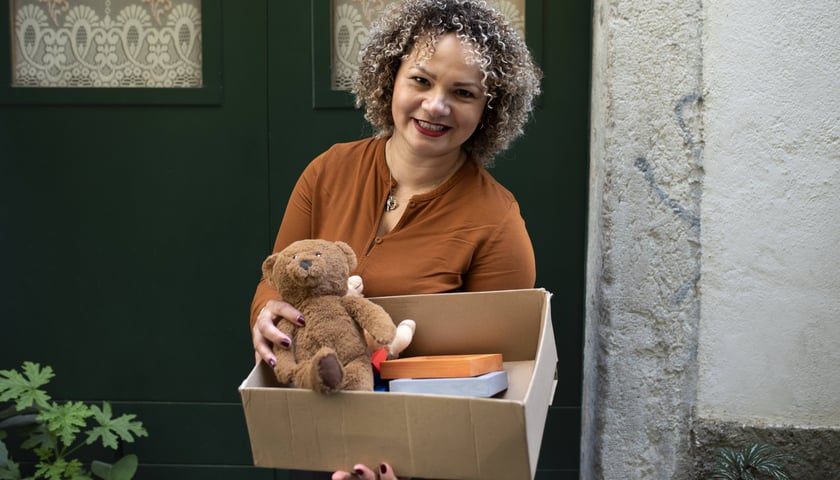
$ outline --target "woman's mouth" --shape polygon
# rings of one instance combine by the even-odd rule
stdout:
[[[444,135],[451,127],[439,124],[429,122],[417,119],[414,119],[414,123],[416,128],[422,133],[426,135],[436,137]]]

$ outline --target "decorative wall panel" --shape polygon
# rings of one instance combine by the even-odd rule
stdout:
[[[332,0],[331,11],[332,20],[331,39],[331,62],[332,68],[331,89],[349,91],[354,77],[358,69],[359,50],[367,37],[369,27],[374,20],[379,17],[387,5],[395,0]],[[525,0],[487,0],[489,4],[504,14],[524,37],[525,33]]]
[[[100,87],[193,88],[202,86],[202,25],[200,0],[184,0],[177,2],[168,0],[12,0],[13,25],[12,44],[12,87]]]

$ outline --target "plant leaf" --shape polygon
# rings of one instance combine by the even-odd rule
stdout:
[[[108,480],[129,480],[133,478],[138,466],[138,460],[137,456],[133,454],[130,454],[123,457],[114,464],[110,476]]]
[[[39,387],[47,384],[54,375],[52,368],[47,366],[42,369],[38,363],[24,362],[22,367],[23,375],[15,370],[0,370],[0,402],[14,400],[16,409],[20,411],[33,405],[46,408],[51,397]]]
[[[93,460],[91,464],[91,470],[94,475],[101,478],[105,480],[110,480],[111,476],[111,472],[113,468],[113,465],[108,463],[97,460]]]
[[[138,464],[137,456],[133,454],[129,454],[120,459],[112,465],[101,461],[93,461],[91,465],[91,469],[95,475],[105,480],[128,480],[132,479],[137,470]]]
[[[6,446],[2,439],[5,435],[1,435],[0,438],[0,468],[5,467],[8,463],[9,460],[8,455],[8,451]]]
[[[65,477],[69,479],[80,479],[89,478],[84,475],[82,469],[82,465],[80,461],[75,459],[69,461],[60,458],[52,462],[40,462],[36,465],[35,478],[42,477],[48,480],[63,480]]]
[[[0,465],[0,480],[20,480],[21,476],[20,472],[19,465],[12,460],[8,458],[8,463],[4,465]]]
[[[117,450],[118,446],[117,440],[122,440],[128,442],[133,442],[135,437],[140,437],[149,436],[140,421],[135,421],[136,415],[132,414],[124,414],[113,419],[110,403],[104,401],[102,410],[94,404],[90,408],[94,418],[100,425],[89,430],[86,443],[91,444],[101,438],[102,444],[106,447]]]
[[[72,445],[77,435],[87,424],[86,419],[92,415],[91,409],[88,406],[81,402],[68,401],[63,404],[51,403],[49,407],[41,412],[37,418],[45,423],[48,431],[59,439],[66,446]]]
[[[778,452],[774,446],[764,443],[753,443],[736,450],[726,447],[717,449],[716,460],[712,478],[716,480],[755,480],[758,474],[760,479],[769,476],[776,480],[789,480],[788,476],[783,470],[784,464],[798,461],[798,457]]]
[[[738,453],[730,447],[722,447],[717,449],[716,454],[716,460],[715,467],[713,471],[714,475],[712,478],[723,480],[737,480],[740,478],[741,470],[739,467]]]
[[[46,458],[38,451],[46,451],[48,456],[56,446],[56,440],[47,432],[46,428],[43,424],[39,424],[36,428],[31,431],[26,439],[21,444],[21,448],[35,451],[39,456],[39,458]]]

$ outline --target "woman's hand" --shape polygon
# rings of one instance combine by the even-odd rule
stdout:
[[[365,465],[361,464],[354,465],[354,469],[352,473],[349,472],[339,471],[334,472],[332,476],[332,480],[399,480],[395,475],[391,467],[387,463],[382,463],[379,467],[378,472],[372,470]]]
[[[252,329],[252,340],[255,352],[255,362],[264,361],[273,367],[277,364],[273,351],[272,346],[277,345],[287,348],[291,346],[291,339],[276,327],[277,322],[282,318],[290,321],[300,326],[305,326],[305,319],[299,311],[286,302],[277,300],[269,300],[259,313]]]

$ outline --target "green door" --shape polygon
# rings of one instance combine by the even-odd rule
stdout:
[[[248,309],[262,258],[269,252],[291,187],[306,163],[331,144],[370,134],[360,113],[323,90],[323,32],[329,19],[326,0],[281,2],[204,0],[202,7],[205,88],[198,91],[10,88],[10,9],[0,9],[0,62],[5,76],[0,87],[0,254],[0,369],[17,368],[25,359],[53,366],[57,375],[48,387],[54,398],[112,402],[117,411],[136,413],[150,434],[123,449],[140,457],[142,479],[285,479],[285,473],[253,468],[237,387],[253,364],[247,321]],[[579,437],[588,134],[588,106],[591,2],[528,1],[528,36],[545,71],[544,94],[526,134],[491,172],[518,197],[536,248],[539,286],[553,292],[552,307],[559,356],[558,387],[546,428],[538,479],[577,478]]]

